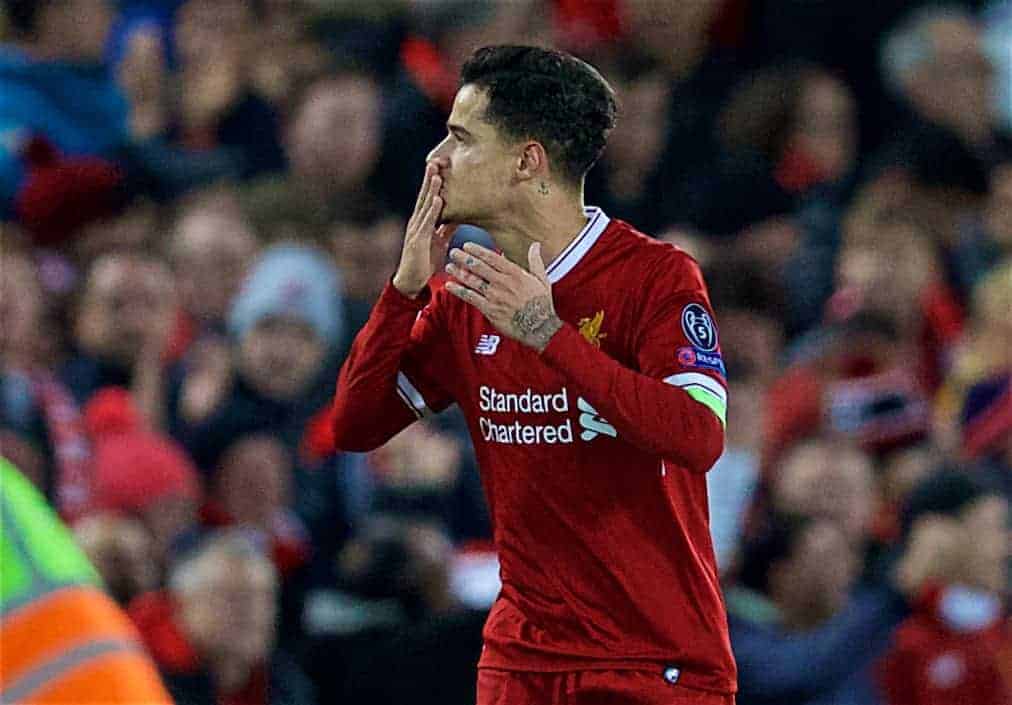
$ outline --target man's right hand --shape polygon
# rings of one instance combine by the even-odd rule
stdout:
[[[443,269],[447,252],[455,227],[448,225],[437,226],[445,202],[439,194],[443,181],[439,171],[449,165],[445,159],[437,159],[427,162],[425,173],[414,211],[407,225],[400,263],[393,279],[393,285],[403,294],[411,298],[417,297],[427,284],[432,275]]]

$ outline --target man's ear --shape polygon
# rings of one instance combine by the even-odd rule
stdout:
[[[517,167],[517,176],[518,180],[524,181],[540,177],[543,178],[547,175],[548,169],[548,161],[547,154],[544,147],[538,142],[531,141],[525,144],[518,160]]]

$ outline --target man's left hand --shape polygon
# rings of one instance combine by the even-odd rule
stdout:
[[[454,248],[450,253],[451,261],[445,269],[455,279],[445,285],[448,292],[479,309],[500,332],[540,352],[544,350],[550,340],[563,324],[555,312],[551,291],[551,287],[541,255],[541,243],[533,243],[528,252],[529,272],[501,255],[474,243],[466,243],[462,250]]]

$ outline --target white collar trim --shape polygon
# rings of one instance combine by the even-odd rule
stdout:
[[[546,272],[549,280],[553,284],[557,283],[576,266],[593,246],[610,223],[610,219],[600,208],[590,206],[583,208],[588,221],[582,230],[552,262],[547,268]]]

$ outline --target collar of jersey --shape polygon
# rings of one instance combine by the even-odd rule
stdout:
[[[588,222],[581,231],[553,261],[546,270],[549,281],[553,284],[557,283],[577,265],[590,250],[610,223],[610,219],[600,208],[589,206],[584,209]]]

